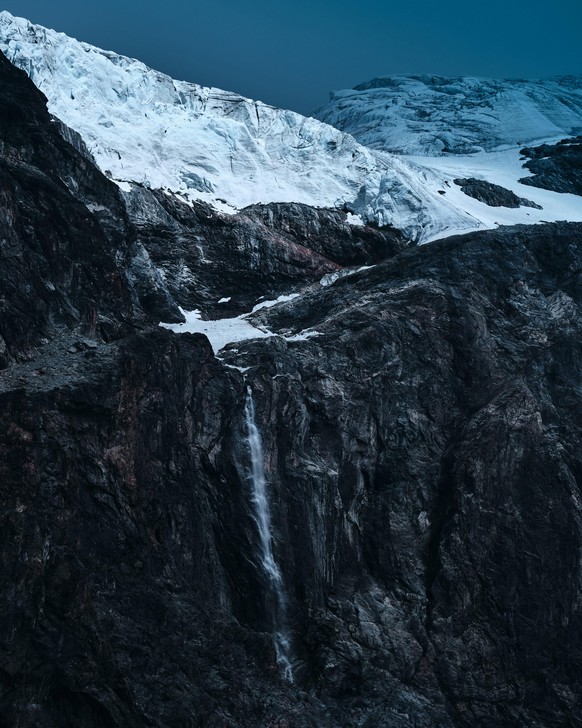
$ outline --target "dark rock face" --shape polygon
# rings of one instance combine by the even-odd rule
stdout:
[[[582,725],[576,696],[580,694],[581,616],[578,600],[581,578],[582,513],[580,502],[582,407],[579,382],[582,225],[554,225],[471,235],[426,246],[279,309],[260,314],[272,327],[313,327],[322,336],[290,345],[275,339],[247,344],[237,363],[249,366],[265,420],[266,456],[277,500],[280,563],[285,565],[296,621],[296,643],[307,685],[346,708],[345,725],[355,725],[366,716],[373,726],[401,725],[514,726]]]
[[[255,568],[250,563],[252,527],[242,485],[232,457],[240,423],[231,419],[238,412],[242,393],[239,379],[219,364],[204,337],[156,331],[76,354],[49,347],[42,355],[43,371],[33,375],[30,363],[12,367],[3,380],[0,435],[2,504],[0,702],[4,725],[40,726],[253,725],[267,689],[278,695],[269,635],[250,632],[248,623],[261,628],[254,604],[259,590]],[[14,378],[28,383],[14,388]]]
[[[575,698],[580,692],[581,619],[578,604],[582,534],[579,379],[582,227],[553,225],[470,235],[423,247],[260,316],[273,327],[315,327],[322,335],[297,343],[278,338],[246,343],[228,356],[233,364],[247,366],[263,437],[278,560],[287,592],[297,685],[287,685],[277,677],[248,483],[242,376],[215,360],[204,337],[152,332],[87,351],[48,347],[37,360],[10,367],[3,376],[0,437],[3,522],[1,701],[9,725],[183,725],[268,726],[282,720],[293,726],[474,726],[524,726],[582,725]]]
[[[270,228],[276,230],[294,240],[301,241],[316,252],[343,266],[371,265],[391,257],[406,247],[407,241],[398,230],[386,227],[380,229],[369,225],[355,226],[347,223],[345,212],[337,210],[321,210],[296,203],[271,203],[267,205],[253,205],[244,211],[249,217],[260,220]]]
[[[392,256],[410,244],[395,230],[349,225],[344,211],[317,209],[297,204],[276,204],[252,206],[235,215],[220,215],[203,203],[188,204],[178,196],[164,192],[135,188],[127,195],[128,211],[139,232],[139,240],[148,257],[162,273],[164,281],[173,297],[188,309],[200,308],[208,315],[227,315],[249,310],[260,296],[271,298],[317,280],[346,266],[372,264]],[[230,298],[229,304],[216,304],[222,298]]]
[[[540,205],[524,198],[519,197],[513,192],[499,185],[469,177],[468,179],[455,179],[454,183],[458,185],[465,194],[490,206],[497,207],[518,208],[522,206],[538,209],[543,209]]]
[[[132,266],[132,234],[119,191],[94,166],[89,159],[64,140],[46,110],[44,97],[27,79],[24,73],[16,69],[0,53],[0,206],[3,212],[0,223],[0,368],[50,337],[60,328],[77,328],[84,335],[100,339],[112,339],[131,332],[133,325],[147,322],[148,316],[134,289],[128,284],[126,271]],[[177,306],[166,297],[158,312],[176,321],[181,319]],[[155,288],[150,280],[143,285]]]
[[[229,219],[160,192],[138,190],[127,200],[96,170],[73,137],[65,141],[44,110],[42,96],[0,57],[2,239],[8,242],[0,276],[5,355],[0,390],[0,726],[25,728],[181,727],[470,728],[582,726],[581,696],[582,392],[579,361],[582,354],[582,225],[557,224],[477,233],[404,250],[380,265],[310,290],[287,304],[255,314],[256,321],[284,334],[310,332],[311,338],[297,341],[279,336],[229,346],[217,360],[203,335],[177,335],[149,325],[177,310],[175,302],[206,305],[231,292],[218,286],[223,274],[233,286],[248,265],[238,306],[260,293],[278,293],[351,263],[371,262],[405,245],[393,232],[347,228],[342,213],[287,205],[250,208]],[[295,684],[286,683],[277,672],[268,597],[249,480],[249,455],[244,410],[246,386],[251,385],[263,442],[276,560],[281,571],[294,660]]]
[[[532,172],[533,176],[520,179],[521,183],[558,192],[582,195],[582,136],[565,139],[554,145],[541,145],[537,147],[521,149],[521,154],[530,159],[523,165]]]

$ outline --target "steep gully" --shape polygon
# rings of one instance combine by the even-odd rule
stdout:
[[[270,208],[260,212],[269,222],[281,215],[272,237],[247,216],[234,222],[147,191],[139,199],[170,206],[173,214],[135,222],[118,190],[79,151],[64,141],[33,85],[0,57],[2,209],[0,282],[4,344],[0,390],[0,726],[36,728],[134,726],[409,728],[580,726],[582,508],[580,502],[582,230],[576,223],[514,228],[453,238],[415,249],[398,242],[385,262],[324,287],[309,285],[321,274],[307,245],[268,259],[264,251],[286,249],[280,236],[312,241],[294,225],[328,227],[327,250],[392,232],[365,229],[357,239],[338,212]],[[205,336],[163,331],[156,322],[182,319],[177,303],[219,312],[218,297],[231,293],[212,286],[232,260],[243,270],[243,294],[232,313],[248,310],[248,302],[300,286],[304,295],[252,314],[253,324],[288,334],[227,345],[217,360]],[[219,250],[208,271],[197,261],[198,292],[179,276],[191,230],[207,257]],[[178,231],[176,257],[161,251],[170,230]],[[307,328],[320,332],[313,339],[292,339]],[[325,273],[341,269],[328,252]],[[293,682],[280,678],[291,661]],[[254,230],[264,233],[258,255]]]

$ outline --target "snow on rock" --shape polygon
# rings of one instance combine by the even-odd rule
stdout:
[[[465,217],[460,223],[452,217],[431,219],[419,238],[420,242],[429,242],[443,236],[464,233],[477,228],[494,228],[500,225],[529,224],[562,220],[582,221],[582,197],[548,191],[530,193],[533,188],[518,181],[530,175],[520,156],[521,149],[540,140],[551,141],[582,132],[582,76],[569,76],[540,81],[498,80],[465,77],[449,78],[434,76],[392,76],[379,78],[350,90],[335,92],[329,103],[316,112],[317,118],[353,135],[359,142],[381,153],[398,154],[403,174],[408,174],[411,185],[428,196],[439,194],[455,208],[463,210]],[[459,178],[474,178],[498,185],[539,205],[541,209],[524,206],[514,209],[491,207],[466,195],[453,181]]]
[[[187,311],[180,309],[185,318],[185,322],[176,324],[163,323],[159,325],[177,333],[201,333],[207,336],[215,354],[228,344],[249,339],[262,338],[275,335],[271,332],[258,329],[245,319],[246,314],[241,316],[214,320],[203,320],[199,310]]]
[[[349,90],[334,92],[329,103],[315,112],[316,117],[352,135],[362,144],[374,149],[396,153],[433,156],[452,153],[464,154],[523,146],[533,142],[582,132],[582,76],[569,76],[536,81],[488,79],[471,77],[447,78],[436,76],[388,76],[378,78]]]
[[[572,194],[565,194],[537,188],[523,184],[519,180],[532,175],[525,168],[518,148],[501,151],[487,152],[464,156],[455,154],[447,157],[405,157],[409,164],[416,166],[419,176],[436,190],[440,189],[453,204],[463,208],[478,224],[479,228],[492,229],[502,225],[529,224],[560,221],[582,222],[582,197]],[[511,191],[521,198],[526,198],[537,205],[540,209],[524,206],[514,209],[503,207],[492,207],[465,194],[452,180],[460,177],[471,177],[488,181]],[[452,225],[445,230],[446,235],[461,234],[469,231],[465,224],[456,228]],[[432,233],[428,231],[421,242],[430,242],[444,235],[440,232]]]
[[[279,336],[289,341],[303,341],[323,334],[311,329],[307,329],[294,334],[285,334],[256,327],[247,320],[250,315],[263,308],[271,308],[281,303],[296,299],[300,294],[283,295],[274,300],[264,301],[254,306],[251,312],[234,317],[210,320],[202,319],[200,310],[188,311],[180,309],[185,319],[184,323],[160,323],[161,326],[177,333],[202,333],[208,338],[215,354],[228,344],[251,339]]]
[[[396,227],[413,240],[426,242],[442,236],[502,224],[560,219],[580,220],[582,213],[576,200],[556,201],[556,193],[535,193],[514,188],[524,171],[511,162],[512,178],[505,186],[545,207],[538,213],[492,209],[452,188],[454,177],[474,177],[503,185],[497,178],[487,177],[490,160],[456,157],[454,170],[434,162],[447,157],[414,158],[410,153],[439,155],[446,146],[458,152],[487,146],[487,138],[495,145],[522,143],[582,127],[579,78],[533,84],[517,81],[506,104],[497,101],[507,96],[505,82],[485,82],[474,79],[436,80],[405,77],[373,83],[359,91],[340,92],[320,114],[322,119],[347,128],[349,134],[315,119],[253,101],[233,93],[175,80],[135,60],[99,49],[1,11],[0,16],[0,51],[26,72],[47,97],[51,113],[79,133],[101,169],[128,194],[134,183],[178,193],[186,200],[202,199],[226,215],[254,203],[296,202],[318,207],[342,207],[348,211],[351,225],[369,222]],[[507,160],[502,159],[502,167],[492,172],[506,179]],[[409,152],[407,156],[389,154],[386,149]],[[355,134],[373,150],[357,142],[351,134]]]
[[[566,220],[577,222],[582,221],[582,199],[576,195],[547,191],[531,192],[533,188],[518,181],[531,175],[523,165],[519,150],[540,140],[553,141],[582,132],[582,76],[568,76],[541,81],[510,81],[476,78],[443,78],[439,76],[385,76],[350,90],[333,93],[330,103],[315,112],[318,118],[352,135],[361,143],[381,153],[397,153],[412,186],[430,195],[439,194],[457,209],[462,209],[466,216],[460,225],[451,217],[433,219],[424,228],[419,242],[429,242],[443,236],[464,233],[471,229]],[[491,207],[466,195],[453,181],[459,178],[474,178],[498,185],[539,205],[540,209],[523,206],[514,209]]]
[[[271,300],[262,301],[256,304],[250,313],[254,313],[262,309],[266,308],[270,308],[280,303],[289,301],[295,299],[301,295],[298,293],[291,294],[285,295],[280,295],[277,299]]]
[[[203,199],[227,213],[254,203],[299,202],[318,207],[345,207],[364,220],[394,226],[419,241],[454,227],[478,228],[479,223],[426,186],[406,161],[372,151],[358,144],[352,137],[322,122],[223,91],[174,80],[136,60],[98,49],[4,12],[0,13],[0,48],[14,64],[25,70],[48,99],[50,112],[80,134],[102,170],[115,179],[126,192],[130,182],[186,194],[191,199]]]
[[[375,266],[361,266],[356,268],[345,268],[339,271],[334,272],[326,275],[321,278],[319,282],[322,287],[327,287],[333,285],[336,281],[355,274],[361,271],[368,270]]]
[[[357,214],[353,214],[348,211],[346,220],[348,224],[357,227],[364,226],[365,223],[361,216]]]

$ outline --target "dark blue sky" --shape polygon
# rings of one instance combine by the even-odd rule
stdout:
[[[582,0],[489,0],[480,4],[466,0],[361,0],[357,3],[344,0],[296,0],[292,3],[274,0],[102,0],[96,4],[69,0],[5,0],[3,9],[99,46],[135,57],[173,77],[236,91],[253,98],[306,113],[327,101],[329,90],[348,88],[379,75],[405,73],[535,78],[559,74],[582,73]]]

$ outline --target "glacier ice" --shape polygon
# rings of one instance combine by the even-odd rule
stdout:
[[[539,80],[507,80],[470,77],[448,78],[436,76],[411,76],[381,77],[351,89],[334,92],[329,103],[314,112],[317,118],[353,135],[360,143],[374,149],[403,154],[438,156],[445,154],[465,154],[521,147],[552,138],[582,133],[582,76],[570,76]]]
[[[444,235],[503,224],[558,219],[582,219],[581,199],[527,188],[527,195],[516,181],[525,174],[516,166],[517,148],[506,150],[513,157],[457,156],[454,171],[436,157],[426,157],[426,147],[406,142],[417,133],[403,120],[394,132],[403,138],[399,148],[425,156],[397,155],[362,145],[351,135],[321,121],[224,91],[173,79],[133,59],[83,43],[2,11],[0,15],[0,48],[14,64],[25,70],[47,97],[51,113],[79,133],[98,164],[126,193],[136,184],[182,194],[189,200],[204,199],[226,215],[254,203],[299,202],[318,207],[341,207],[352,213],[351,222],[365,221],[394,226],[421,243]],[[545,207],[536,215],[532,211],[491,209],[453,189],[452,177],[476,176],[505,186]],[[458,123],[458,116],[444,110],[444,125]],[[478,116],[471,122],[486,129],[482,116]],[[382,146],[366,137],[366,145]],[[394,119],[389,116],[384,126],[388,128]]]

